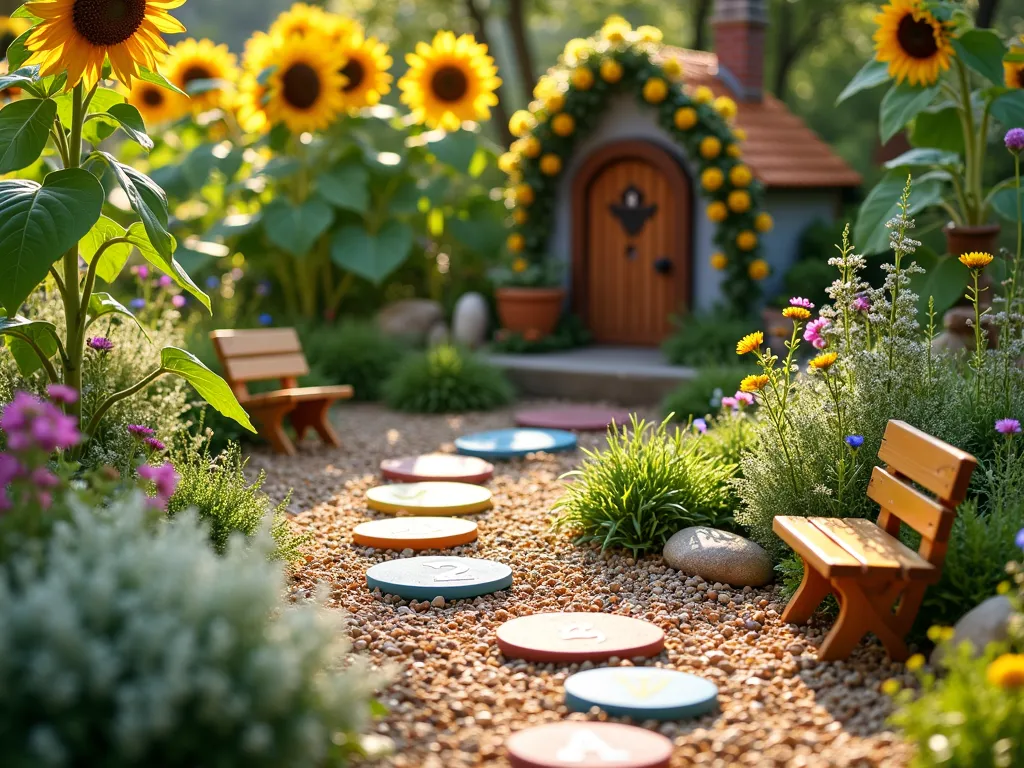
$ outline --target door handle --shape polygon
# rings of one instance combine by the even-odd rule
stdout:
[[[658,274],[665,275],[671,273],[673,266],[671,259],[667,257],[662,257],[654,261],[654,269]]]

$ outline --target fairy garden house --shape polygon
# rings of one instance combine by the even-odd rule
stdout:
[[[836,218],[845,190],[860,185],[860,176],[783,103],[762,90],[766,17],[764,0],[717,0],[713,22],[716,54],[659,46],[657,30],[617,31],[612,20],[597,38],[569,47],[558,66],[547,75],[554,97],[540,90],[532,130],[519,126],[510,196],[517,225],[509,244],[535,257],[565,260],[569,307],[582,318],[599,344],[657,345],[671,332],[673,315],[728,305],[745,311],[780,290],[782,276],[796,258],[799,236],[811,222]]]

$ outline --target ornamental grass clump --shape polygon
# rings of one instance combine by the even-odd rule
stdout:
[[[420,354],[411,356],[401,363],[384,386],[385,400],[389,407],[402,411],[421,413],[450,413],[491,410],[509,403],[513,397],[513,389],[502,371],[470,353],[453,346],[441,345]]]
[[[317,768],[347,764],[347,758],[360,751],[360,734],[368,724],[375,679],[363,664],[347,658],[347,633],[342,615],[313,604],[284,604],[282,567],[266,560],[273,546],[265,535],[249,547],[233,541],[221,557],[207,545],[207,532],[190,512],[157,527],[138,495],[100,511],[77,506],[71,522],[58,524],[42,563],[24,556],[0,574],[0,750],[6,765],[39,768],[98,765],[114,768],[148,765],[178,768],[229,766]]]
[[[563,476],[568,482],[563,496],[554,507],[556,528],[573,533],[578,543],[599,543],[602,549],[625,548],[636,554],[660,549],[671,536],[682,528],[694,525],[732,526],[730,483],[737,467],[702,451],[697,440],[678,427],[669,428],[669,418],[656,426],[632,416],[630,427],[611,425],[607,438],[607,447],[602,451],[583,450],[586,457],[582,467]]]

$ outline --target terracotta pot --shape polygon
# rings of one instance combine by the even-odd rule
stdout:
[[[784,317],[780,308],[769,306],[762,309],[762,327],[767,346],[771,347],[774,352],[778,353],[778,350],[785,350],[785,342],[789,340],[792,330],[792,321]]]
[[[565,291],[561,288],[533,288],[505,287],[497,289],[495,293],[498,315],[504,330],[519,333],[529,340],[536,340],[549,335],[555,330],[562,313]]]
[[[956,226],[949,222],[943,230],[946,237],[948,252],[957,257],[965,253],[980,251],[995,254],[998,247],[998,240],[1001,229],[1000,224],[991,224],[979,226]]]

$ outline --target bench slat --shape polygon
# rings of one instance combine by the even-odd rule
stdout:
[[[910,526],[926,539],[944,541],[948,539],[955,515],[953,511],[897,478],[882,467],[875,467],[866,494],[884,509]]]
[[[300,353],[289,353],[251,357],[242,357],[226,358],[224,362],[226,377],[229,381],[242,382],[305,376],[310,372],[305,356]]]
[[[259,405],[278,400],[290,400],[297,403],[313,400],[336,399],[349,399],[353,397],[354,391],[350,385],[339,385],[335,386],[288,388],[267,393],[256,394],[239,401],[245,406]]]
[[[855,518],[840,519],[836,518],[810,518],[810,522],[852,555],[865,566],[865,573],[884,571],[902,575],[909,579],[926,579],[934,573],[934,566],[881,529],[870,520]]]
[[[294,328],[280,328],[278,329],[263,329],[215,331],[211,336],[224,358],[276,355],[302,352],[301,342]]]
[[[888,424],[878,455],[890,468],[912,480],[943,499],[958,505],[964,498],[977,459],[969,454],[945,443],[901,421],[891,420]]]
[[[810,518],[795,516],[776,516],[773,522],[773,530],[799,554],[807,560],[826,578],[838,578],[863,575],[864,571],[863,564],[813,524]]]

